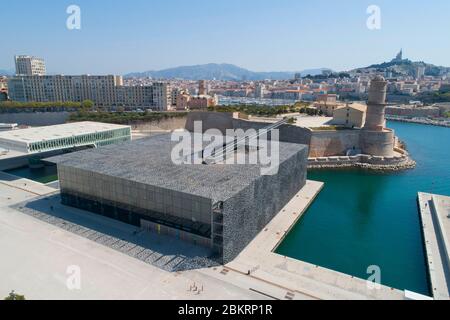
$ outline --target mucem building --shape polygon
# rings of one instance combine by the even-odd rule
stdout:
[[[247,245],[295,195],[305,185],[306,181],[308,147],[300,144],[279,143],[279,165],[277,173],[273,175],[261,175],[261,164],[226,164],[222,163],[198,164],[176,164],[172,161],[171,154],[177,142],[173,142],[169,134],[163,134],[132,142],[55,157],[46,160],[57,164],[63,204],[89,211],[152,231],[172,236],[204,246],[210,247],[216,260],[221,263],[226,263],[234,259]],[[245,153],[256,152],[256,149],[246,148]]]

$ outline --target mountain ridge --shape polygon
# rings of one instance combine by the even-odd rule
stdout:
[[[309,74],[313,75],[322,73],[325,70],[331,70],[328,68],[324,68],[310,69],[298,72],[281,71],[265,72],[256,72],[231,64],[223,63],[221,64],[213,63],[207,64],[187,66],[182,66],[154,71],[135,72],[126,74],[123,76],[127,78],[146,77],[150,77],[156,79],[173,79],[196,80],[225,80],[230,81],[253,80],[262,80],[266,79],[279,80],[290,79],[294,78],[295,74],[299,72],[303,76]]]

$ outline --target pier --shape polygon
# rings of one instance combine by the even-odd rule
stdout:
[[[448,300],[450,292],[450,258],[449,260],[450,244],[449,240],[450,232],[450,197],[443,196],[424,193],[419,193],[418,197],[426,254],[429,276],[433,297],[436,300]]]

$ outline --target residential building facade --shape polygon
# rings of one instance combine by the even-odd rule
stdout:
[[[46,75],[46,68],[44,60],[40,58],[32,56],[22,55],[18,55],[20,56],[15,56],[15,61],[16,75],[25,76],[42,75]]]
[[[211,107],[218,105],[217,104],[216,98],[211,96],[205,95],[201,95],[197,96],[192,96],[188,101],[188,106],[190,110],[208,109],[206,108]]]
[[[22,102],[56,102],[54,101],[66,102],[70,101],[77,102],[81,102],[85,100],[92,100],[96,106],[102,107],[117,106],[137,106],[149,108],[160,111],[164,111],[169,109],[171,102],[170,94],[171,94],[170,86],[165,83],[156,83],[146,86],[124,86],[122,77],[113,75],[97,76],[86,75],[74,76],[52,75],[54,76],[18,76],[8,79],[9,92],[11,100]]]

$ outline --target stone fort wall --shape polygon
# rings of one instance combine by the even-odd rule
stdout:
[[[272,123],[259,122],[233,118],[233,113],[205,112],[190,112],[187,117],[185,129],[191,132],[194,132],[194,122],[198,121],[202,122],[203,133],[210,129],[219,129],[225,135],[227,129],[244,129],[242,130],[254,129],[258,130],[266,127]],[[284,125],[280,127],[280,141],[283,142],[295,143],[299,144],[310,145],[311,139],[311,130],[293,125]]]
[[[309,157],[312,158],[338,156],[346,156],[349,150],[359,151],[360,153],[389,158],[394,156],[395,138],[395,132],[391,130],[375,131],[350,129],[346,130],[313,131],[307,128],[304,128],[293,125],[283,125],[280,129],[280,141],[294,143],[309,145]],[[203,132],[209,129],[219,129],[224,135],[227,129],[261,129],[269,125],[269,123],[251,121],[234,118],[232,113],[198,112],[188,114],[185,128],[189,131],[194,131],[194,121],[201,121]]]
[[[315,131],[311,133],[310,150],[309,158],[321,157],[338,156],[343,156],[347,155],[347,151],[351,149],[360,149],[360,130],[344,130],[340,131]]]

